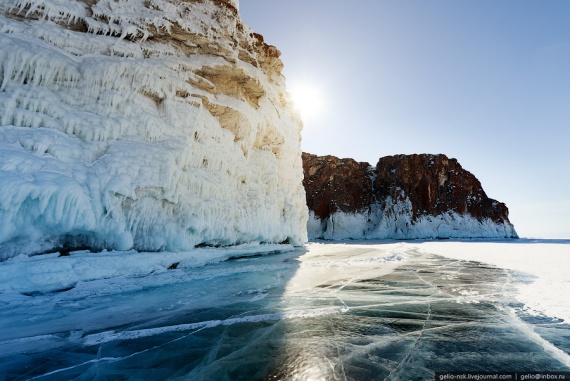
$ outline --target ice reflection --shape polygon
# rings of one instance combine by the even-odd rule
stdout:
[[[374,246],[338,245],[333,248],[311,251],[300,258],[301,265],[284,292],[290,303],[304,307],[328,304],[346,307],[341,315],[329,315],[319,320],[288,321],[276,368],[271,370],[269,379],[300,380],[315,379],[328,380],[431,380],[435,371],[458,371],[567,370],[570,365],[568,354],[544,340],[545,334],[538,335],[510,311],[518,307],[513,298],[513,273],[474,262],[452,260],[405,249],[405,245],[380,245]]]
[[[353,312],[344,300],[345,297],[351,298],[356,285],[364,279],[381,277],[392,272],[405,257],[397,245],[378,246],[364,245],[340,245],[312,245],[307,253],[299,258],[300,265],[295,274],[288,283],[284,293],[285,308],[299,308],[308,312],[313,308],[326,306],[338,308],[341,314],[330,314],[319,319],[302,319],[284,322],[287,334],[282,338],[282,345],[277,355],[277,367],[271,371],[267,379],[272,380],[346,380],[344,363],[356,354],[350,352],[346,340],[356,338],[360,335],[354,329],[362,323],[358,317],[355,319],[351,316]],[[363,293],[360,298],[367,298]]]

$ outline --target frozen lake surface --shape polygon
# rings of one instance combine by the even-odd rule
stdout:
[[[0,264],[0,380],[431,380],[435,371],[570,371],[569,284],[563,273],[570,268],[570,243],[566,241],[538,241],[520,240],[499,242],[475,241],[311,243],[300,249],[287,246],[246,246],[233,249],[202,249],[189,253],[73,253],[69,256],[18,257]]]

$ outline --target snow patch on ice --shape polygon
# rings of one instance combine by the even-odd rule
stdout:
[[[532,326],[522,321],[517,315],[515,311],[511,309],[511,314],[512,320],[511,324],[519,329],[527,335],[527,336],[540,345],[541,345],[545,352],[549,354],[554,358],[558,360],[567,367],[570,368],[570,355],[566,352],[559,348],[549,341],[545,339],[533,330]]]
[[[521,239],[515,243],[501,242],[428,242],[412,244],[420,250],[456,259],[475,261],[489,264],[502,268],[527,274],[531,277],[525,283],[518,283],[515,298],[525,304],[524,313],[547,316],[560,319],[566,323],[570,323],[570,280],[567,273],[568,266],[570,262],[570,244],[566,241],[546,241]]]

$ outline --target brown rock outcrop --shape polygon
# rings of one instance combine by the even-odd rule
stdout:
[[[424,215],[436,216],[449,211],[470,215],[481,221],[488,218],[495,222],[509,222],[508,215],[508,209],[504,203],[488,198],[479,181],[474,175],[462,168],[456,159],[449,158],[444,155],[416,154],[412,155],[399,155],[380,158],[375,169],[374,193],[377,199],[381,200],[389,196],[396,200],[406,198],[410,198],[414,219]]]
[[[475,176],[461,167],[457,160],[441,155],[422,154],[389,156],[380,158],[375,168],[364,162],[357,162],[352,159],[340,159],[333,156],[320,157],[312,154],[303,153],[304,183],[308,206],[311,213],[309,224],[309,233],[312,238],[396,238],[517,237],[508,217],[508,209],[505,204],[489,198]]]
[[[303,167],[305,176],[303,183],[306,193],[308,206],[319,218],[323,219],[338,211],[355,213],[366,210],[370,207],[373,195],[371,178],[372,174],[370,165],[366,163],[359,163],[352,159],[342,159],[332,156],[321,157],[303,152]]]

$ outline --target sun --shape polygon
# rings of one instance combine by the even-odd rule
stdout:
[[[290,93],[294,103],[294,107],[299,111],[303,119],[313,119],[319,117],[324,111],[323,95],[321,89],[316,85],[306,82],[294,82],[290,84],[288,91]]]

